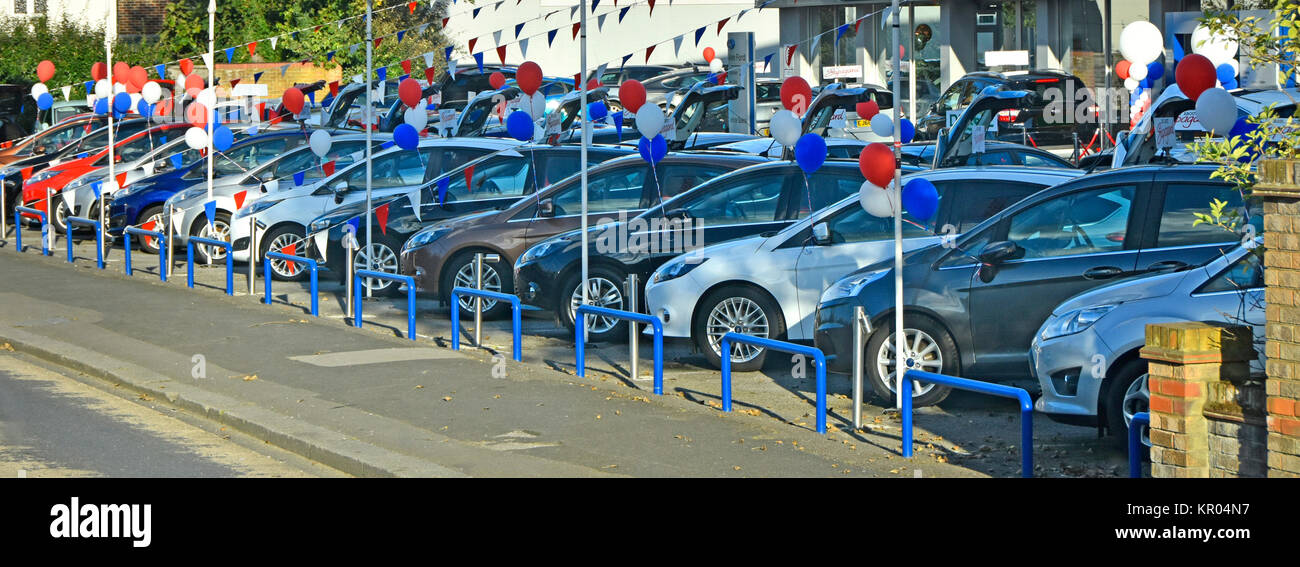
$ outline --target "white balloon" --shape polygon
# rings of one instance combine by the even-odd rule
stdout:
[[[539,91],[529,97],[528,105],[529,115],[535,120],[539,120],[545,115],[546,109],[546,99],[544,94]]]
[[[662,110],[655,104],[648,103],[643,105],[636,113],[636,126],[639,132],[646,138],[651,139],[660,134],[666,119]]]
[[[210,110],[214,109],[217,103],[215,90],[209,87],[201,90],[195,100]]]
[[[1155,25],[1148,21],[1143,20],[1133,22],[1124,27],[1120,37],[1120,51],[1124,58],[1132,62],[1134,66],[1145,66],[1157,59],[1163,53],[1163,38],[1161,33]]]
[[[207,146],[207,134],[203,128],[195,127],[191,127],[185,131],[185,139],[188,146],[193,149],[205,149]]]
[[[144,99],[150,104],[155,104],[162,98],[162,90],[159,84],[154,81],[149,81],[141,88],[141,93]]]
[[[140,94],[136,93],[128,94],[131,100],[129,113],[138,113],[138,108],[139,102],[142,98]]]
[[[114,94],[126,92],[126,85],[122,84],[114,84],[112,90],[112,94]]]
[[[1136,79],[1130,78],[1124,80],[1124,86],[1127,90],[1132,91],[1136,91],[1140,86],[1140,81]]]
[[[49,92],[48,89],[44,83],[35,83],[31,88],[31,95],[33,99],[38,99],[41,94],[45,94]]]
[[[1198,119],[1205,130],[1219,136],[1226,136],[1235,124],[1237,118],[1236,103],[1234,97],[1221,87],[1204,91],[1196,101],[1196,111]]]
[[[1198,25],[1194,30],[1191,36],[1190,43],[1193,52],[1207,57],[1217,67],[1222,64],[1235,60],[1238,49],[1238,42],[1225,35],[1215,35],[1206,26]]]
[[[802,124],[798,117],[791,111],[787,110],[781,110],[774,113],[770,119],[769,124],[769,130],[773,138],[777,140],[782,146],[789,147],[793,147],[797,142],[802,133]]]
[[[716,57],[709,63],[710,71],[714,73],[718,73],[723,71],[724,67],[721,59]]]
[[[414,108],[409,108],[404,111],[403,115],[404,123],[411,125],[418,131],[422,130],[426,127],[428,122],[427,106],[423,101]]]
[[[1147,77],[1149,70],[1147,66],[1143,65],[1134,65],[1130,67],[1129,74],[1129,78],[1140,82]]]
[[[313,153],[323,158],[329,151],[332,145],[332,139],[329,133],[323,130],[316,130],[309,136],[309,145]]]
[[[109,97],[113,94],[112,90],[112,86],[107,79],[101,79],[96,82],[94,90],[97,98],[105,98]]]
[[[893,184],[887,189],[876,186],[867,181],[862,184],[859,194],[859,201],[864,210],[873,216],[883,218],[892,218],[898,210],[897,204],[899,200],[898,192],[893,189]]]
[[[894,130],[894,125],[891,117],[882,112],[872,117],[870,123],[872,131],[878,136],[887,138],[893,136]]]

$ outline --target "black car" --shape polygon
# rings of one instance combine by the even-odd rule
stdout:
[[[1058,71],[1039,70],[1022,73],[977,72],[968,74],[955,82],[921,115],[917,117],[915,140],[934,140],[942,129],[950,125],[949,113],[962,111],[987,89],[1006,91],[1027,91],[1034,94],[1019,107],[1002,110],[998,117],[997,140],[1034,145],[1071,145],[1076,132],[1083,141],[1088,140],[1096,126],[1095,122],[1091,124],[1081,123],[1071,117],[1058,119],[1045,116],[1044,112],[1054,100],[1062,103],[1077,92],[1088,89],[1078,77]],[[1086,100],[1093,100],[1090,94]]]
[[[680,90],[689,88],[698,83],[706,81],[712,72],[706,67],[697,67],[693,66],[674,70],[649,78],[640,81],[647,92],[646,103],[665,106],[673,93]]]
[[[806,176],[796,164],[784,160],[760,163],[720,176],[641,214],[610,225],[591,227],[588,232],[589,286],[603,290],[595,304],[618,309],[624,308],[623,284],[628,274],[637,274],[642,286],[659,266],[686,251],[732,239],[780,230],[806,215],[858,192],[863,182],[856,161],[829,161],[812,176]],[[555,312],[559,322],[573,329],[574,296],[580,297],[581,231],[571,231],[539,244],[520,257],[515,267],[515,291],[525,303]],[[626,336],[625,327],[610,320],[589,326],[591,340],[608,340]],[[630,234],[645,233],[651,246],[632,248]],[[613,234],[629,235],[627,244],[619,239],[611,246],[603,237]]]
[[[903,272],[909,368],[979,379],[1029,377],[1031,337],[1055,307],[1068,297],[1119,278],[1198,265],[1238,244],[1244,236],[1208,224],[1194,226],[1194,213],[1206,211],[1212,198],[1222,200],[1260,231],[1262,219],[1259,208],[1244,206],[1239,193],[1211,176],[1215,167],[1186,165],[1174,167],[1144,166],[1118,169],[1089,175],[1036,193],[973,228],[948,245],[934,245],[905,254]],[[831,285],[822,296],[815,320],[815,343],[826,355],[831,369],[843,372],[851,369],[853,308],[860,304],[872,324],[864,355],[866,373],[876,393],[888,400],[893,394],[893,379],[887,383],[881,376],[893,376],[893,337],[894,281],[892,260],[865,267]],[[934,404],[946,398],[949,388],[929,384],[914,390],[915,404]]]
[[[421,186],[419,212],[414,211],[408,194],[372,203],[375,210],[387,204],[387,219],[383,224],[372,212],[374,246],[377,257],[397,257],[408,239],[422,228],[436,222],[477,212],[504,209],[541,188],[578,172],[580,168],[580,146],[526,145],[495,153],[480,148],[450,147],[440,149],[433,158],[435,171],[445,172]],[[362,217],[366,212],[366,203],[360,202],[334,209],[312,221],[309,226],[309,234],[328,231],[326,251],[312,250],[318,258],[324,256],[328,267],[343,276],[344,271],[342,241],[345,226],[350,220]],[[588,149],[588,165],[596,165],[610,159],[633,153],[629,148],[593,146]],[[385,280],[366,282],[377,291],[397,287]],[[443,201],[439,203],[439,181],[445,177],[447,186]],[[466,173],[471,166],[473,186],[467,185]],[[355,264],[364,267],[364,260],[359,254]]]

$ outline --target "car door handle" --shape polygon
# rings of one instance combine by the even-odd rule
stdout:
[[[1152,271],[1175,270],[1186,267],[1188,264],[1184,262],[1175,260],[1168,260],[1151,264],[1146,271]]]
[[[1086,270],[1083,274],[1084,278],[1092,280],[1107,279],[1121,274],[1122,270],[1118,267],[1106,266],[1096,267]]]

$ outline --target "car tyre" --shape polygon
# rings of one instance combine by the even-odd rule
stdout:
[[[960,371],[958,350],[955,341],[944,328],[931,318],[914,314],[908,314],[905,323],[906,350],[915,355],[912,359],[918,361],[917,369],[947,375],[957,375]],[[877,396],[891,404],[895,404],[894,379],[886,377],[885,370],[891,377],[894,358],[894,324],[891,316],[889,322],[872,333],[867,341],[863,358],[868,380]],[[951,391],[950,387],[937,384],[918,384],[913,381],[913,408],[935,405],[943,401]]]
[[[620,270],[604,266],[592,266],[588,272],[588,299],[592,305],[620,310],[628,310],[624,287],[627,276]],[[556,302],[558,318],[572,336],[575,330],[575,312],[581,301],[581,289],[578,285],[582,275],[578,272],[566,278]],[[588,341],[605,342],[627,338],[627,321],[605,317],[589,316],[585,335]]]
[[[190,237],[199,237],[227,242],[231,242],[231,215],[226,212],[218,212],[215,216],[210,229],[205,215],[197,218],[190,230]],[[226,250],[218,247],[195,244],[195,263],[208,263],[210,254],[212,263],[224,262],[226,258]]]
[[[1117,446],[1126,447],[1128,442],[1128,425],[1134,413],[1149,411],[1148,363],[1141,359],[1133,359],[1119,366],[1113,371],[1105,392],[1104,406],[1098,409],[1103,412],[1107,428]],[[1143,434],[1143,442],[1149,444],[1148,434]]]
[[[303,228],[292,225],[282,225],[259,237],[259,259],[265,259],[267,253],[273,251],[282,251],[286,246],[295,245],[294,255],[304,255],[306,242]],[[271,275],[274,280],[283,281],[305,281],[309,275],[307,266],[299,262],[292,262],[271,258]]]
[[[692,336],[697,348],[704,354],[709,364],[716,368],[721,368],[720,341],[727,328],[741,333],[778,340],[785,340],[786,330],[782,312],[776,302],[765,292],[747,285],[728,285],[709,293],[700,303],[692,324]],[[746,345],[733,345],[733,351],[739,354],[732,356],[731,367],[733,371],[743,372],[760,370],[765,365],[768,349]]]
[[[144,210],[138,217],[139,221],[136,226],[143,226],[147,224],[151,221],[155,222],[154,230],[162,232],[166,232],[167,221],[162,206],[155,205]],[[136,237],[139,249],[150,254],[157,254],[160,248],[158,240],[159,239],[138,234]]]
[[[444,301],[449,307],[452,288],[457,286],[473,288],[476,284],[474,276],[474,261],[476,252],[491,253],[487,250],[470,250],[457,253],[444,267],[441,286]],[[503,256],[499,262],[484,262],[484,288],[489,291],[504,293],[513,293],[513,265]],[[510,313],[511,305],[507,302],[483,299],[484,319],[502,319]],[[460,302],[461,318],[472,317],[475,311],[475,303],[473,297],[461,297]]]

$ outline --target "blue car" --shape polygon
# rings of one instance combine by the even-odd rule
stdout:
[[[109,232],[116,237],[121,235],[126,226],[139,226],[153,222],[157,227],[165,223],[164,204],[170,197],[194,185],[206,182],[207,160],[201,158],[198,151],[188,150],[182,154],[184,160],[181,167],[143,179],[114,194],[109,202],[108,211]],[[297,146],[306,143],[308,136],[299,130],[284,130],[251,136],[238,142],[227,151],[220,154],[214,164],[214,178],[229,174],[238,174],[272,159]],[[157,241],[151,239],[140,239],[140,247],[151,253],[158,252]]]

